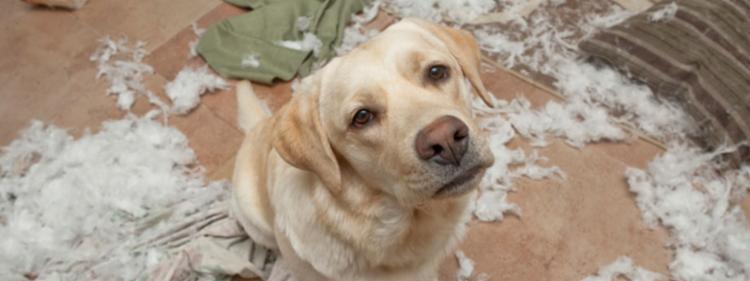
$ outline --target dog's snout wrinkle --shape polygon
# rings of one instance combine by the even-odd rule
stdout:
[[[469,128],[463,121],[453,116],[446,115],[437,119],[418,132],[415,142],[415,148],[420,159],[427,161],[433,161],[441,165],[451,165],[460,166],[461,160],[466,152],[469,144]]]

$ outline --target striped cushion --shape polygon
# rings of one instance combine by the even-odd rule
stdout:
[[[650,21],[650,16],[673,2],[665,1],[615,27],[604,30],[578,45],[585,53],[608,62],[650,86],[657,95],[681,103],[701,127],[700,142],[710,148],[725,143],[737,143],[750,139],[750,0],[676,0],[677,12],[673,18],[666,18],[660,21]],[[744,147],[733,157],[744,160],[750,159],[750,149]]]

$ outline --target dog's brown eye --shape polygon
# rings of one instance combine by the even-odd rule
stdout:
[[[373,119],[374,115],[373,113],[366,109],[359,109],[355,114],[352,121],[352,125],[355,127],[360,128],[366,125]]]
[[[442,65],[434,65],[429,67],[427,74],[428,78],[433,81],[440,81],[446,79],[449,75],[449,70],[446,66]]]

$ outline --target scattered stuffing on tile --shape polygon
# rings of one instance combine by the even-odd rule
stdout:
[[[193,40],[194,41],[189,42],[188,46],[189,50],[189,58],[195,57],[198,56],[197,46],[201,36],[205,33],[206,29],[204,28],[199,28],[197,24],[195,22],[191,24],[192,30],[197,39]]]
[[[631,258],[627,257],[620,257],[609,265],[601,267],[596,275],[586,277],[581,281],[614,281],[618,277],[624,277],[631,281],[652,281],[663,280],[662,276],[656,273],[649,271],[634,264]]]
[[[98,69],[97,78],[104,78],[108,81],[110,85],[107,90],[108,95],[115,95],[117,98],[117,106],[122,110],[129,110],[135,101],[136,95],[142,95],[147,97],[149,102],[163,109],[166,108],[166,104],[162,101],[152,92],[143,85],[144,76],[152,75],[155,72],[151,66],[143,62],[143,58],[148,54],[145,48],[146,42],[139,41],[131,45],[126,38],[114,40],[109,37],[105,37],[99,40],[100,45],[98,49],[90,56],[90,60],[96,63]]]
[[[485,281],[489,280],[489,276],[487,274],[483,273],[476,274],[476,276],[474,276],[475,265],[474,261],[470,259],[461,251],[457,251],[455,254],[459,267],[456,273],[456,281]]]
[[[654,227],[660,224],[670,232],[671,238],[668,245],[674,252],[674,258],[669,267],[673,277],[679,280],[750,280],[750,230],[739,204],[745,196],[750,185],[750,165],[725,172],[724,162],[717,161],[720,155],[733,152],[737,147],[725,147],[709,152],[703,152],[696,148],[676,143],[663,154],[651,162],[645,170],[630,168],[625,172],[628,183],[646,223]]]
[[[171,254],[166,247],[138,248],[139,244],[150,241],[154,234],[182,225],[187,217],[206,209],[226,193],[225,184],[217,182],[206,184],[200,167],[186,137],[178,129],[167,127],[152,120],[153,116],[137,117],[129,116],[120,120],[103,122],[100,132],[87,134],[76,140],[63,129],[35,121],[14,141],[0,152],[0,235],[0,280],[142,280],[150,266]]]
[[[189,113],[193,109],[198,106],[200,100],[200,96],[208,92],[227,89],[228,85],[225,80],[209,71],[208,66],[204,66],[196,68],[186,66],[179,72],[174,80],[167,83],[164,87],[166,93],[172,102],[171,113],[180,115]]]

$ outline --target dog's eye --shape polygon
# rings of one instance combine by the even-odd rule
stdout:
[[[449,77],[449,69],[444,65],[433,65],[428,68],[427,72],[427,76],[430,80],[435,81],[441,81]]]
[[[366,109],[359,109],[355,114],[352,121],[352,126],[359,128],[361,128],[368,124],[374,118],[374,114],[370,111]]]

